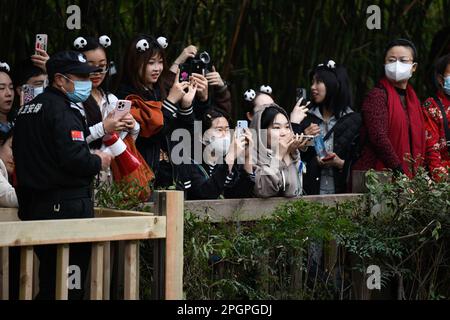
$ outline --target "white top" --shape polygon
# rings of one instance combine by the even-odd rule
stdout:
[[[109,93],[106,98],[106,94],[102,94],[102,99],[100,105],[99,105],[103,121],[107,117],[109,113],[115,109],[118,99],[115,95]],[[104,137],[106,133],[105,133],[102,122],[100,122],[90,127],[89,126],[90,134],[86,139],[87,144],[91,143],[91,142]],[[121,139],[124,139],[129,132],[131,134],[134,140],[136,140],[139,134],[140,128],[139,122],[135,121],[135,126],[132,130],[128,131],[122,131],[119,135]]]
[[[9,182],[8,179],[8,174],[5,166],[2,160],[0,158],[0,207],[4,207],[17,208],[18,206],[18,202],[15,190]]]

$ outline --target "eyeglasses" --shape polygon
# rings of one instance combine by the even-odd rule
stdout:
[[[106,74],[109,70],[109,66],[107,65],[101,65],[97,66],[94,66],[100,69],[100,71],[90,73],[91,75],[102,74]]]
[[[393,57],[391,57],[386,60],[387,63],[394,63],[398,61],[402,63],[408,63],[413,62],[413,59],[408,58],[404,57],[397,58]]]

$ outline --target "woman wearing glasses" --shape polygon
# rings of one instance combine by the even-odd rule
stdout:
[[[403,38],[390,42],[385,51],[384,62],[385,75],[379,82],[367,95],[361,109],[363,120],[363,126],[361,132],[362,153],[360,158],[355,164],[352,170],[363,170],[374,169],[378,171],[389,169],[393,170],[395,174],[403,173],[410,177],[414,175],[417,167],[422,165],[425,154],[425,134],[424,121],[419,100],[413,88],[408,82],[417,68],[417,52],[413,43]]]
[[[92,83],[92,88],[91,95],[84,104],[84,107],[89,128],[91,134],[86,139],[91,149],[100,149],[102,145],[102,139],[104,135],[116,132],[127,131],[136,139],[139,133],[139,125],[130,113],[120,119],[115,119],[112,112],[115,108],[118,100],[116,96],[109,92],[109,62],[107,58],[105,49],[111,45],[111,41],[108,36],[103,36],[98,39],[91,37],[80,37],[75,40],[73,45],[74,49],[84,54],[89,64],[103,68],[101,72],[91,74],[90,79]]]

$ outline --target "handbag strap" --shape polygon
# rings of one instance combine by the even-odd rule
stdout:
[[[446,143],[448,151],[449,153],[450,151],[450,129],[448,123],[447,116],[442,101],[437,97],[433,97],[433,98],[439,107],[441,111],[443,119],[444,131],[445,131]]]

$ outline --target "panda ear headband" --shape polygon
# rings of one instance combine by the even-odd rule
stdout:
[[[10,66],[5,62],[0,62],[0,71],[1,71],[5,70],[8,74],[10,71]]]
[[[322,63],[318,65],[317,64],[317,68],[323,68],[328,70],[329,71],[334,72],[332,73],[336,74],[336,66],[337,68],[336,62],[332,60],[328,60],[326,63]]]
[[[73,44],[73,47],[78,50],[84,49],[88,45],[88,41],[83,37],[79,37],[77,38],[76,38]],[[106,49],[107,48],[111,46],[112,42],[110,38],[106,35],[102,35],[104,36],[99,37],[98,42],[102,47]]]
[[[165,50],[168,46],[168,42],[167,38],[161,36],[156,39],[156,40],[152,37],[146,37],[139,40],[136,44],[136,50],[141,53],[146,51],[150,49],[150,43],[151,43],[160,47]]]
[[[255,90],[251,89],[248,89],[244,94],[244,99],[249,102],[251,102],[256,98],[256,94]],[[270,95],[272,94],[272,89],[270,86],[266,85],[262,85],[259,90],[259,92],[264,93]]]

